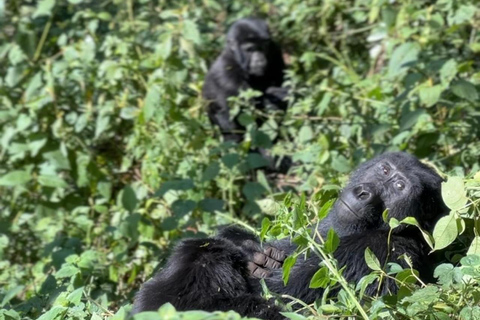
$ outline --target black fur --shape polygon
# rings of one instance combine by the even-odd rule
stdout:
[[[287,90],[281,88],[285,66],[280,47],[271,39],[269,30],[265,21],[253,18],[245,18],[237,21],[232,25],[227,34],[227,43],[223,51],[210,68],[206,77],[202,93],[203,97],[208,101],[207,111],[211,122],[219,127],[225,140],[239,142],[243,140],[244,127],[235,119],[230,120],[229,109],[227,99],[233,96],[237,96],[241,90],[252,89],[262,92],[263,96],[255,101],[255,108],[264,109],[267,101],[281,110],[286,108],[285,98]],[[244,47],[251,44],[250,48]]]
[[[432,169],[406,153],[387,153],[365,163],[356,170],[326,219],[321,222],[319,230],[324,236],[332,227],[340,237],[340,244],[334,255],[340,267],[346,266],[344,275],[349,282],[356,282],[371,272],[364,260],[365,248],[370,248],[383,265],[387,258],[407,267],[398,257],[403,254],[407,254],[423,279],[431,280],[432,262],[428,255],[429,249],[416,227],[402,226],[393,230],[390,249],[387,245],[389,228],[382,218],[383,211],[388,207],[390,216],[399,220],[411,216],[416,218],[423,228],[431,231],[436,221],[449,212],[441,197],[441,177]],[[259,243],[251,234],[234,227],[222,230],[217,237],[203,240],[185,240],[176,249],[167,266],[141,289],[135,301],[135,312],[156,309],[168,301],[181,310],[199,309],[208,310],[222,310],[233,309],[242,315],[267,319],[285,319],[278,313],[279,309],[271,303],[260,298],[261,289],[258,281],[248,271],[248,265],[254,260],[253,255],[261,250]],[[282,284],[282,269],[271,269],[264,281],[272,292],[291,295],[309,304],[322,295],[324,289],[309,289],[309,282],[319,267],[320,258],[313,255],[305,259],[299,259],[292,269],[287,287]],[[268,244],[287,253],[292,253],[296,248],[288,238]],[[393,280],[385,279],[380,288],[380,293],[396,292],[397,288]],[[372,295],[377,293],[377,283],[368,287],[366,293]]]

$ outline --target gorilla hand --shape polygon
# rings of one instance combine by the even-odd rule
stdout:
[[[269,276],[272,269],[277,269],[281,268],[286,257],[285,252],[274,247],[269,247],[264,248],[263,252],[255,252],[253,255],[253,261],[249,261],[248,268],[252,277],[259,278],[265,278]]]

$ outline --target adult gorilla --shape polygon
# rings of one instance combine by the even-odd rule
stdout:
[[[207,110],[211,122],[219,127],[225,140],[230,141],[241,142],[243,138],[244,127],[235,119],[230,119],[228,103],[228,98],[239,94],[240,90],[253,89],[261,92],[264,94],[254,101],[256,109],[264,109],[268,102],[279,109],[285,109],[287,104],[283,101],[288,91],[281,88],[285,66],[280,48],[272,41],[267,24],[263,20],[252,18],[245,18],[237,21],[231,26],[227,34],[227,44],[223,51],[213,64],[207,74],[204,85],[202,95],[208,102]]]
[[[267,319],[283,319],[276,306],[260,297],[261,289],[257,278],[265,277],[265,282],[271,291],[290,295],[310,303],[322,295],[324,289],[310,289],[309,284],[321,261],[316,255],[297,261],[290,274],[289,283],[284,287],[280,267],[284,258],[283,252],[290,254],[296,248],[288,238],[268,244],[263,252],[256,237],[240,229],[231,227],[224,230],[215,238],[185,240],[178,246],[164,269],[142,287],[136,298],[134,311],[155,310],[168,301],[180,310],[200,309],[209,311],[233,309],[242,315]],[[382,214],[388,207],[389,216],[401,220],[407,217],[415,217],[423,229],[431,231],[437,220],[449,212],[441,197],[441,177],[431,168],[406,153],[386,153],[363,164],[352,175],[350,181],[341,194],[327,218],[322,221],[318,229],[323,236],[332,227],[340,237],[340,244],[334,254],[340,267],[347,266],[343,274],[349,282],[356,282],[371,272],[365,262],[364,255],[366,247],[370,248],[383,265],[387,259],[407,267],[399,255],[407,254],[423,279],[431,279],[433,264],[428,255],[429,249],[417,227],[402,225],[393,230],[388,247],[389,226],[382,220]],[[396,292],[397,288],[393,280],[384,278],[379,293]],[[376,294],[378,283],[367,288],[367,294]]]

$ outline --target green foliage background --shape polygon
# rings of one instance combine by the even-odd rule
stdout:
[[[258,227],[264,215],[280,214],[275,224],[264,219],[262,235],[278,236],[298,233],[335,194],[356,164],[387,150],[404,150],[423,158],[458,180],[449,180],[452,213],[436,234],[436,249],[451,242],[466,230],[473,236],[462,247],[478,254],[477,214],[480,146],[480,10],[477,0],[398,1],[374,0],[216,0],[67,0],[0,0],[0,308],[0,319],[124,319],[137,289],[165,260],[174,242],[185,237],[201,237],[213,233],[216,226],[234,221]],[[251,15],[267,18],[275,38],[283,47],[289,62],[287,83],[293,88],[289,108],[278,130],[279,139],[275,147],[256,138],[260,131],[274,138],[277,121],[272,117],[262,129],[249,125],[247,138],[240,148],[222,143],[213,132],[199,95],[207,68],[222,49],[225,30],[235,19]],[[375,299],[360,306],[357,297],[341,293],[338,299],[307,310],[314,318],[327,314],[376,318],[478,319],[480,315],[478,288],[480,261],[473,254],[457,265],[442,265],[439,284],[416,289],[392,300]],[[295,165],[287,176],[273,178],[261,170],[262,160],[247,153],[250,145],[263,145],[279,156],[292,155]],[[168,305],[149,319],[236,319],[234,314],[178,313]],[[291,319],[304,319],[299,314],[290,314]]]

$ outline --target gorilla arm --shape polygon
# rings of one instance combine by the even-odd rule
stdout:
[[[405,230],[400,234],[392,234],[390,240],[390,248],[388,244],[388,238],[389,230],[372,230],[364,233],[351,235],[341,238],[339,246],[334,254],[339,269],[346,267],[342,274],[349,283],[357,283],[365,276],[372,272],[365,261],[365,251],[368,247],[379,260],[382,267],[388,262],[395,262],[408,269],[408,265],[399,256],[407,254],[413,263],[413,268],[419,271],[422,279],[428,277],[431,270],[426,268],[431,265],[428,256],[428,247],[416,230]],[[270,276],[265,279],[268,288],[273,292],[290,295],[307,303],[312,303],[323,294],[323,288],[313,289],[309,288],[310,281],[320,267],[322,259],[317,255],[312,255],[304,259],[298,259],[291,271],[288,284],[284,286],[282,278],[282,270],[273,270]],[[397,285],[394,279],[385,278],[380,285],[376,281],[368,286],[365,293],[371,296],[378,294],[382,295],[397,292]],[[288,251],[288,239],[275,243],[276,248]]]

